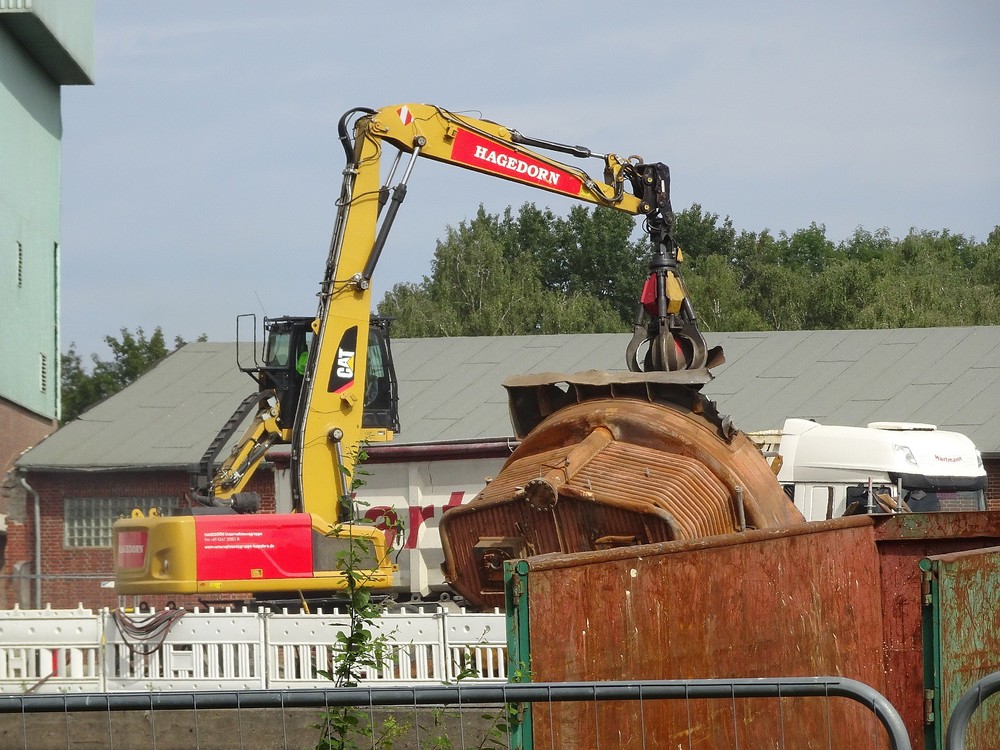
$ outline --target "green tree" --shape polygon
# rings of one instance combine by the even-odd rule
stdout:
[[[558,264],[551,281],[544,275],[541,280],[552,289],[554,280],[568,293],[584,295],[607,303],[625,323],[631,322],[636,310],[637,299],[646,270],[649,256],[648,241],[631,241],[635,228],[634,216],[601,206],[590,210],[583,206],[574,206],[565,219],[557,218],[553,228],[557,238]]]
[[[752,281],[748,290],[748,303],[764,321],[767,328],[773,330],[801,330],[805,327],[810,289],[810,279],[801,270],[778,264],[768,264],[760,263],[752,267],[750,277]]]
[[[884,228],[871,232],[859,227],[857,227],[851,237],[838,245],[838,254],[851,260],[867,263],[887,257],[891,253],[895,243],[890,236],[888,230]]]
[[[703,331],[737,331],[764,330],[768,328],[763,319],[751,305],[748,297],[741,288],[739,276],[733,264],[724,255],[710,254],[692,261],[684,272],[685,284],[697,315],[699,328]]]
[[[120,329],[120,338],[105,335],[104,340],[112,354],[111,360],[103,360],[96,354],[91,355],[92,368],[88,373],[74,343],[70,345],[68,352],[61,357],[61,385],[62,419],[63,424],[75,419],[92,406],[126,387],[137,379],[170,353],[161,329],[158,325],[147,339],[144,329],[140,327],[133,333],[126,328]],[[174,340],[174,350],[186,342],[177,336]],[[198,340],[207,340],[203,333]]]
[[[990,255],[989,243],[977,243],[961,235],[944,232],[911,230],[909,234],[896,242],[876,261],[870,263],[875,277],[874,287],[869,297],[861,302],[863,318],[857,322],[863,327],[910,327],[992,325],[998,322],[997,290],[984,266]]]
[[[709,255],[718,255],[728,260],[734,257],[736,240],[737,235],[731,220],[728,216],[720,222],[719,215],[703,211],[702,205],[695,203],[688,209],[676,213],[674,236],[681,248],[686,262],[692,263]]]
[[[630,324],[635,312],[637,289],[644,275],[648,256],[648,243],[644,240],[633,241],[636,225],[635,216],[605,207],[573,206],[565,218],[556,216],[549,208],[542,210],[526,202],[515,217],[509,207],[497,224],[498,236],[504,248],[504,257],[509,262],[520,265],[526,257],[532,261],[534,271],[543,288],[571,295],[584,295],[605,302],[618,313],[624,325]]]
[[[819,273],[834,256],[835,248],[834,243],[827,239],[825,226],[812,222],[808,228],[796,230],[790,235],[784,232],[780,232],[778,244],[779,262],[784,265],[803,270],[809,273]]]
[[[885,262],[880,260],[866,262],[848,257],[839,257],[826,265],[821,272],[812,276],[806,303],[805,329],[819,329],[838,330],[875,327],[871,318],[871,305],[874,298],[881,293],[880,282],[885,272]]]
[[[473,335],[489,336],[536,333],[601,332],[625,330],[624,323],[608,302],[572,286],[568,278],[557,284],[543,283],[540,266],[552,259],[546,257],[554,247],[552,228],[552,215],[524,206],[519,216],[527,218],[523,225],[508,211],[503,218],[488,213],[481,207],[474,219],[446,229],[446,239],[438,241],[432,265],[432,274],[418,283],[397,284],[378,304],[378,314],[394,317],[394,334],[413,337]]]
[[[825,226],[815,222],[795,231],[737,231],[731,221],[694,204],[676,215],[675,236],[684,253],[683,276],[703,330],[836,329],[999,324],[1000,316],[1000,226],[983,242],[947,231],[911,231],[901,239],[893,239],[885,228],[871,231],[859,227],[838,245],[827,237]],[[527,203],[515,214],[509,207],[500,217],[481,210],[473,221],[448,229],[446,239],[438,243],[432,275],[419,283],[398,285],[380,303],[379,312],[397,317],[399,334],[415,336],[612,331],[630,327],[650,256],[646,238],[634,239],[635,218],[611,209],[576,206],[563,218]]]
[[[973,275],[984,283],[992,286],[995,294],[1000,294],[1000,226],[996,226],[988,237],[986,242],[981,245],[977,254],[972,271]]]
[[[504,247],[504,256],[507,261],[513,263],[525,255],[533,258],[537,264],[536,272],[540,277],[547,288],[561,288],[558,240],[552,229],[558,219],[550,209],[540,209],[532,203],[524,203],[515,217],[510,207],[505,209],[502,221],[497,226],[498,234]]]

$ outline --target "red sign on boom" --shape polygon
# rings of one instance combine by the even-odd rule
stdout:
[[[578,196],[582,189],[582,182],[577,176],[467,130],[458,129],[455,137],[451,155],[453,161],[504,177],[572,196]]]

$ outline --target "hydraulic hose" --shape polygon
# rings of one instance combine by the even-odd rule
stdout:
[[[348,165],[354,162],[354,152],[353,143],[347,126],[348,122],[352,116],[359,113],[369,115],[375,114],[376,110],[364,107],[358,107],[347,111],[342,116],[338,123],[338,135],[345,151],[347,161]]]

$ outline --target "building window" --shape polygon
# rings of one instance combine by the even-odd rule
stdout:
[[[97,547],[110,548],[112,544],[112,525],[118,518],[129,515],[133,509],[138,508],[147,513],[154,507],[159,509],[162,515],[171,515],[179,508],[180,500],[176,497],[140,498],[119,497],[109,498],[65,498],[64,503],[64,546],[76,548],[83,547]]]
[[[39,380],[40,390],[43,394],[47,392],[48,381],[47,358],[46,353],[39,353],[40,358],[39,363],[40,367],[39,374]]]
[[[23,243],[17,241],[17,267],[16,271],[17,285],[18,288],[23,288],[24,254]]]

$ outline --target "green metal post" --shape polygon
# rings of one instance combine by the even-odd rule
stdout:
[[[926,558],[920,561],[922,597],[922,620],[921,624],[923,661],[925,720],[924,726],[925,750],[938,750],[943,747],[943,732],[941,707],[942,681],[941,646],[940,595],[936,563]]]
[[[508,682],[530,682],[530,647],[527,584],[528,563],[524,559],[504,562],[505,602],[508,656]],[[512,709],[509,719],[511,750],[533,750],[531,703],[517,705],[516,712]]]

